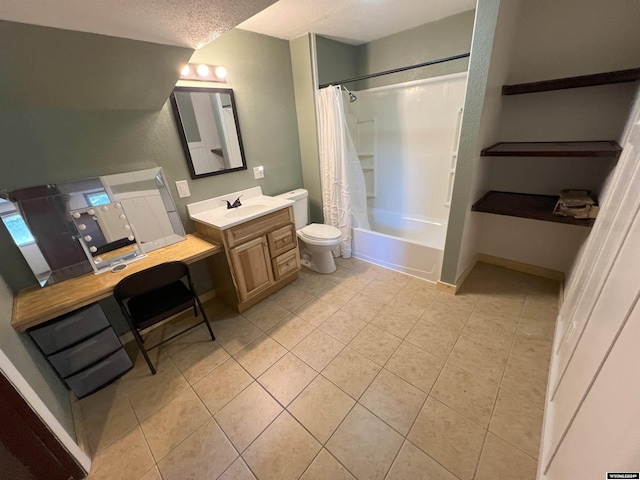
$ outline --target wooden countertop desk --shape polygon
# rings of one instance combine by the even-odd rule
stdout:
[[[117,283],[128,275],[165,262],[179,260],[188,263],[192,263],[213,255],[223,250],[219,244],[212,242],[197,234],[188,234],[185,240],[148,253],[147,257],[129,264],[125,269],[119,272],[108,272],[97,275],[91,273],[60,282],[44,288],[36,287],[30,287],[19,291],[14,298],[13,314],[11,324],[18,331],[23,331],[97,301],[111,295]]]

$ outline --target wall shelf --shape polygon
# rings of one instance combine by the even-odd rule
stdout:
[[[622,150],[619,144],[611,140],[606,141],[579,141],[557,142],[499,142],[486,148],[481,151],[481,156],[524,157],[595,157],[618,158]]]
[[[510,85],[503,85],[502,90],[502,95],[515,95],[557,90],[587,87],[619,83],[630,82],[640,80],[640,68],[621,70],[573,77],[569,77],[543,81]]]
[[[593,226],[595,219],[577,219],[570,217],[565,217],[554,215],[553,211],[559,197],[557,196],[503,192],[495,191],[489,191],[472,206],[472,211],[524,218],[589,227]]]

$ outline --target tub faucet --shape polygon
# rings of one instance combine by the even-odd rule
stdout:
[[[227,200],[222,200],[225,201],[227,205],[227,209],[237,208],[238,207],[242,206],[241,202],[240,201],[240,197],[243,195],[241,195],[232,203],[231,203]]]

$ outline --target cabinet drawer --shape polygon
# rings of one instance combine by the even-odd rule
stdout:
[[[70,377],[66,378],[66,382],[79,399],[96,391],[129,370],[133,365],[125,350],[122,348],[116,352],[97,364],[90,368]]]
[[[29,331],[29,334],[40,347],[45,354],[51,354],[94,334],[110,325],[106,317],[99,304],[94,304],[90,306],[76,311],[70,314],[60,318],[46,325]]]
[[[286,276],[300,269],[300,260],[298,248],[296,248],[279,256],[272,260],[275,279],[277,281]]]
[[[268,240],[271,257],[273,258],[291,249],[297,245],[295,226],[290,224],[280,228],[268,234]]]
[[[273,212],[258,218],[243,223],[225,230],[224,233],[227,245],[231,247],[251,239],[264,235],[270,231],[289,223],[293,223],[293,215],[291,206],[287,208]]]
[[[66,377],[75,373],[109,355],[113,353],[122,346],[113,329],[109,327],[75,346],[49,357],[51,363],[62,377]]]

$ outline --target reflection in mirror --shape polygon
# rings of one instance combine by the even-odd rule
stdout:
[[[93,271],[95,265],[88,261],[81,238],[89,250],[93,245],[99,253],[101,267],[107,267],[106,260],[120,261],[112,258],[114,254],[101,251],[98,239],[107,245],[120,238],[123,243],[130,243],[129,235],[119,237],[107,230],[106,235],[97,220],[90,220],[100,208],[115,203],[120,204],[127,225],[133,226],[134,243],[127,245],[112,245],[115,249],[129,246],[129,251],[119,253],[128,256],[135,243],[143,254],[185,239],[185,231],[160,167],[150,169],[62,183],[23,188],[3,193],[0,203],[0,218],[32,270],[39,284],[45,286]],[[74,213],[87,220],[83,224],[86,230],[79,230]],[[92,241],[87,243],[85,236],[91,237]],[[94,215],[88,214],[91,209]]]
[[[171,101],[192,179],[246,169],[246,164],[233,91],[232,89],[224,89],[189,87],[176,87],[171,96]]]
[[[135,233],[135,228],[129,221],[120,202],[102,203],[98,206],[73,210],[70,213],[78,232],[78,238],[96,274],[106,272],[115,264],[128,263],[145,257]]]

